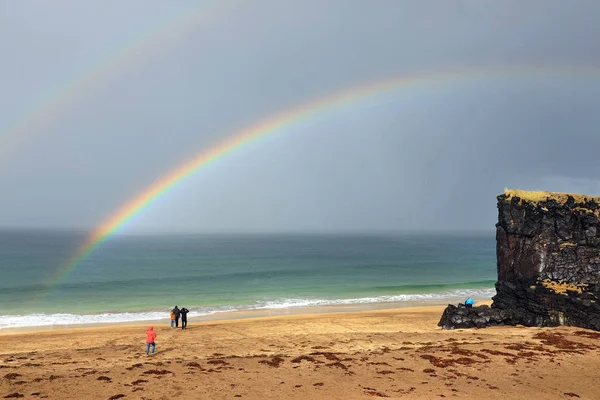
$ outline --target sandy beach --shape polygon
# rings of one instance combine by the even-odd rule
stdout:
[[[187,330],[169,328],[168,324],[156,325],[156,355],[145,356],[145,325],[110,326],[0,333],[0,398],[96,399],[288,399],[353,399],[377,397],[427,399],[449,397],[468,399],[566,398],[597,399],[597,372],[600,368],[600,333],[571,327],[549,328],[498,327],[475,330],[444,331],[436,326],[444,307],[435,306],[342,313],[325,313],[217,321],[192,321]]]

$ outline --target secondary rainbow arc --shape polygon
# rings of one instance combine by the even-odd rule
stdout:
[[[40,99],[36,103],[0,132],[0,160],[9,155],[21,144],[34,136],[33,132],[41,131],[50,124],[60,115],[62,111],[71,107],[82,97],[92,92],[94,87],[105,81],[107,77],[117,74],[140,58],[145,57],[158,51],[174,41],[195,31],[202,25],[233,9],[243,2],[236,2],[204,1],[185,8],[173,15],[168,16],[158,24],[135,35],[133,39],[128,40],[118,46],[99,61],[79,74],[62,83],[47,95]]]

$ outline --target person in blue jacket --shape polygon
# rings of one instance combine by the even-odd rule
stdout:
[[[470,296],[465,302],[465,306],[468,308],[472,308],[474,303],[473,299]]]

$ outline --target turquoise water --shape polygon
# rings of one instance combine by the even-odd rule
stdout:
[[[83,240],[82,234],[59,232],[5,231],[0,234],[0,327],[92,322],[110,322],[164,318],[165,312],[175,305],[186,306],[195,315],[207,315],[215,312],[254,309],[283,309],[298,306],[420,301],[438,304],[469,295],[480,299],[492,297],[496,275],[494,234],[301,235],[188,235],[166,236],[115,236],[100,247],[60,283],[51,287],[45,286]]]

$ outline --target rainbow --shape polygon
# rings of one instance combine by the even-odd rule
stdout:
[[[503,77],[528,76],[566,76],[579,75],[600,77],[600,68],[585,68],[514,67],[477,70],[463,70],[439,72],[400,77],[395,77],[341,91],[327,97],[318,99],[285,111],[263,120],[254,125],[235,133],[216,145],[196,155],[156,181],[144,191],[120,208],[91,233],[70,260],[59,268],[48,286],[54,287],[67,277],[78,265],[112,235],[131,221],[174,187],[182,183],[203,168],[219,160],[241,148],[260,139],[283,131],[292,125],[301,122],[318,114],[355,103],[362,99],[397,90],[406,90],[439,84],[447,82],[478,79],[498,76]]]
[[[108,78],[117,74],[140,59],[167,47],[174,41],[192,32],[205,23],[212,21],[225,14],[240,3],[235,2],[205,1],[185,8],[164,18],[160,23],[140,33],[133,35],[131,39],[122,41],[119,47],[108,52],[101,60],[62,84],[38,101],[10,125],[0,133],[0,161],[15,152],[16,148],[32,136],[32,132],[37,132],[48,126],[63,111],[72,107],[84,95],[89,93],[96,87],[100,87]]]

